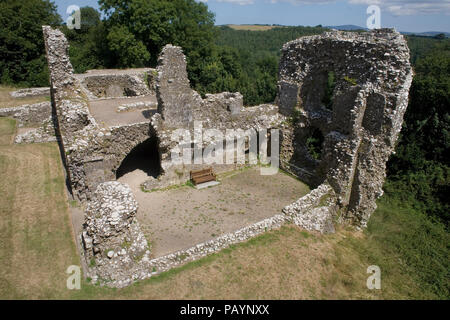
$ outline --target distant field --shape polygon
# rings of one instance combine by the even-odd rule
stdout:
[[[236,30],[240,30],[259,31],[265,31],[276,28],[280,28],[280,26],[275,26],[257,25],[226,25],[229,27]]]

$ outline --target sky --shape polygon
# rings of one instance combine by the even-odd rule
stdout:
[[[313,26],[320,25],[327,26],[346,25],[351,24],[366,27],[366,21],[369,16],[366,12],[369,5],[378,5],[381,11],[381,27],[387,27],[394,28],[399,31],[419,32],[432,31],[441,31],[450,32],[450,0],[431,0],[427,1],[409,0],[286,0],[196,0],[207,4],[210,10],[216,14],[216,25],[231,24],[269,24]],[[89,6],[99,9],[97,0],[53,0],[58,7],[58,11],[65,21],[69,15],[65,11],[71,5],[76,5],[80,7]]]

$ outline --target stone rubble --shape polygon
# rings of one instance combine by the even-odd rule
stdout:
[[[27,104],[16,107],[6,108],[0,108],[0,117],[10,117],[16,119],[19,127],[27,126],[35,124],[39,124],[47,120],[51,115],[51,102],[43,102],[41,103],[31,104]]]
[[[24,98],[40,96],[50,96],[50,88],[48,87],[40,87],[36,88],[29,88],[21,89],[16,91],[10,92],[10,96],[14,98]]]
[[[118,107],[116,111],[119,113],[121,112],[125,112],[138,109],[145,109],[154,108],[156,107],[154,103],[150,102],[137,102],[135,103],[123,104]]]

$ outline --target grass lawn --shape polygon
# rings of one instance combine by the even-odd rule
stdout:
[[[80,265],[70,222],[67,199],[64,189],[64,177],[57,144],[11,145],[12,137],[15,130],[14,122],[0,117],[0,299],[285,299],[406,299],[449,298],[449,236],[442,226],[432,222],[419,212],[404,208],[384,198],[379,201],[379,208],[374,214],[365,232],[356,232],[340,227],[336,234],[326,235],[312,234],[294,226],[286,226],[220,252],[123,289],[112,289],[95,286],[83,281],[81,290],[66,290],[66,269],[71,265]],[[378,265],[381,269],[381,290],[368,290],[366,286],[368,265]]]
[[[12,87],[8,86],[0,85],[0,108],[5,108],[14,107],[26,104],[31,104],[43,102],[48,101],[50,101],[50,97],[44,96],[33,97],[23,98],[14,98],[10,96],[9,92],[18,90],[21,88]]]

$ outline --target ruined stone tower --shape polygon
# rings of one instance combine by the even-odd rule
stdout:
[[[281,114],[295,118],[293,129],[285,131],[284,152],[285,167],[297,173],[312,184],[319,184],[327,180],[336,194],[339,206],[344,209],[342,218],[357,226],[365,227],[369,217],[376,207],[375,200],[382,195],[382,186],[385,179],[386,163],[395,146],[408,102],[408,94],[413,75],[409,60],[409,50],[406,42],[402,35],[390,29],[383,29],[362,33],[331,31],[318,36],[303,37],[283,45],[278,84],[279,92],[277,100]],[[307,145],[308,139],[316,131],[323,136],[321,159],[314,159],[308,151]],[[330,74],[335,82],[330,103],[324,102]]]

